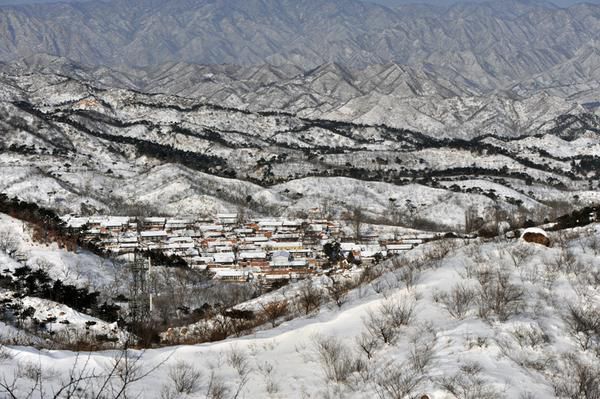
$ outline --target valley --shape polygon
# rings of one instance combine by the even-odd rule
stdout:
[[[195,399],[287,398],[360,399],[600,399],[600,5],[583,3],[560,7],[546,0],[456,1],[454,5],[403,4],[386,6],[355,0],[100,0],[31,4],[0,5],[0,398],[18,399]]]

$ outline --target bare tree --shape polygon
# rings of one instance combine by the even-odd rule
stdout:
[[[17,254],[20,249],[21,243],[17,234],[12,230],[5,228],[0,231],[0,251],[5,252],[8,256],[12,258]]]
[[[420,325],[415,334],[411,339],[411,345],[409,355],[409,363],[416,373],[417,372],[423,374],[430,366],[434,357],[434,348],[437,342],[437,336],[432,325],[428,323]]]
[[[133,355],[128,349],[124,348],[115,355],[112,360],[102,371],[91,366],[91,352],[82,360],[78,353],[66,378],[60,381],[60,385],[51,391],[46,390],[43,384],[46,378],[44,371],[41,366],[29,367],[26,374],[27,382],[22,384],[22,375],[15,373],[12,379],[7,379],[5,374],[0,381],[0,392],[13,399],[29,399],[37,392],[36,396],[44,398],[61,399],[79,398],[82,391],[86,393],[86,398],[92,398],[99,399],[108,397],[116,399],[127,397],[127,393],[132,384],[145,378],[160,368],[169,359],[169,354],[165,359],[142,371],[141,360],[144,352]]]
[[[107,393],[114,399],[122,398],[126,398],[131,385],[147,377],[163,366],[168,360],[172,354],[167,355],[164,359],[149,367],[144,369],[142,361],[145,351],[141,351],[133,352],[126,346],[116,354],[111,361],[104,366],[104,377],[94,395],[94,399],[100,399],[105,397]]]
[[[372,333],[364,332],[355,338],[356,343],[360,350],[361,350],[366,354],[368,359],[372,359],[374,355],[375,350],[377,349],[379,345],[377,337],[372,335]]]
[[[407,289],[413,289],[418,280],[420,272],[419,268],[414,264],[408,264],[399,269],[395,274],[399,279],[401,281],[405,284]]]
[[[263,363],[258,365],[258,371],[264,376],[265,380],[265,388],[268,394],[272,395],[279,391],[279,387],[277,383],[274,379],[273,371],[274,373],[274,367],[272,363],[268,362]]]
[[[515,246],[508,250],[505,251],[511,260],[515,268],[520,268],[525,260],[531,256],[531,247],[527,246]]]
[[[327,288],[330,297],[339,308],[346,302],[348,294],[352,286],[347,280],[342,277],[331,276],[332,282]]]
[[[316,287],[311,279],[307,279],[304,283],[301,284],[298,295],[297,302],[298,300],[298,305],[302,312],[307,315],[319,309],[322,299],[322,294],[320,290]]]
[[[263,315],[271,324],[273,328],[277,326],[277,321],[282,317],[288,314],[288,301],[286,300],[279,301],[260,304],[262,311]]]
[[[247,357],[245,353],[237,348],[232,347],[227,357],[228,364],[235,370],[238,376],[238,383],[232,399],[237,399],[240,395],[243,389],[248,382],[250,374],[252,371],[250,364]]]
[[[352,213],[352,224],[356,241],[358,242],[362,239],[362,235],[361,231],[364,219],[364,215],[362,209],[360,208],[355,208]]]
[[[202,376],[201,372],[191,364],[183,361],[178,361],[175,365],[171,366],[168,374],[176,392],[181,393],[191,394],[198,391],[200,380]]]
[[[583,350],[588,350],[595,342],[600,348],[600,308],[594,306],[589,304],[569,304],[565,320],[569,328]]]
[[[479,312],[480,317],[487,319],[493,313],[503,322],[520,311],[523,305],[524,296],[524,292],[523,288],[510,282],[510,274],[502,270],[497,270],[494,272],[489,272],[478,275],[481,286],[478,298]]]
[[[479,229],[483,223],[483,219],[479,215],[477,209],[474,207],[468,207],[465,212],[465,233],[470,233]]]
[[[533,324],[528,325],[518,326],[513,329],[512,334],[515,339],[518,343],[521,348],[530,348],[534,349],[542,346],[550,342],[550,338],[546,332],[542,328],[539,324]]]
[[[13,374],[11,378],[7,378],[7,376],[3,375],[0,381],[0,393],[4,394],[6,398],[15,399],[31,399],[38,389],[41,390],[40,383],[41,385],[41,369],[37,376],[32,377],[33,384],[30,383],[26,388],[20,387],[20,382],[23,376],[20,374],[18,368]]]
[[[216,375],[213,369],[210,375],[209,380],[206,397],[206,399],[226,399],[229,392],[229,389],[220,376]]]
[[[331,219],[333,212],[333,205],[331,201],[327,198],[323,198],[320,202],[319,206],[320,210],[320,215],[322,219]]]

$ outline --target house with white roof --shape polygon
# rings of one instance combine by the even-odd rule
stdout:
[[[213,261],[215,264],[222,265],[231,265],[235,264],[236,258],[234,253],[232,252],[222,252],[220,253],[214,253],[213,256]]]
[[[238,215],[235,213],[220,213],[222,214],[217,214],[217,220],[220,224],[225,225],[230,225],[237,224],[238,222]]]
[[[412,244],[387,244],[386,247],[387,254],[397,254],[402,253],[406,251],[412,250],[415,246]]]
[[[162,217],[147,217],[142,220],[142,224],[145,230],[163,230],[165,227],[166,222],[166,218]]]
[[[259,259],[263,260],[267,258],[267,253],[262,251],[256,251],[254,252],[242,252],[238,253],[237,259],[240,260],[255,260]]]
[[[140,237],[141,241],[146,242],[161,242],[167,239],[168,235],[166,231],[162,230],[146,230],[148,231],[144,231],[140,232]]]
[[[211,268],[211,271],[215,271],[214,279],[230,282],[244,282],[249,281],[252,277],[252,273],[248,271],[243,270],[231,269],[220,269],[216,270]]]

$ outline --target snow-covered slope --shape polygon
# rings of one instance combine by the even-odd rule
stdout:
[[[34,269],[40,268],[46,271],[51,278],[60,280],[67,284],[74,284],[78,286],[89,286],[99,288],[113,284],[120,271],[120,266],[105,258],[100,257],[89,252],[81,250],[77,252],[72,252],[59,248],[56,243],[45,245],[36,242],[32,240],[29,226],[25,223],[0,213],[0,232],[14,237],[18,243],[18,256],[21,260],[20,264],[0,250],[0,261],[3,269],[13,271],[17,268],[26,265]]]
[[[463,120],[457,125],[441,123],[445,136],[470,137],[474,130],[480,135],[501,124],[506,128],[504,136],[463,139],[444,139],[413,131],[385,126],[306,118],[279,112],[255,112],[207,104],[197,100],[165,95],[149,95],[125,89],[99,89],[88,83],[58,75],[33,73],[9,76],[13,85],[20,88],[19,101],[1,102],[3,136],[0,144],[5,150],[0,155],[0,190],[9,195],[57,209],[61,212],[125,214],[143,208],[147,213],[192,214],[210,215],[243,207],[260,214],[304,213],[330,197],[342,212],[356,206],[372,208],[372,216],[386,216],[391,200],[410,199],[416,204],[419,194],[428,191],[436,193],[423,209],[420,218],[440,221],[449,203],[456,212],[448,217],[454,226],[467,206],[490,207],[493,203],[481,196],[463,196],[451,190],[439,191],[465,178],[484,180],[505,186],[514,195],[494,197],[504,209],[515,211],[514,203],[545,210],[545,197],[529,195],[551,186],[562,191],[563,201],[595,189],[599,119],[591,114],[557,116],[562,108],[547,107],[544,101],[553,101],[548,95],[518,103],[501,99],[470,100],[457,97],[439,101],[439,105],[454,104],[451,110],[438,109],[434,120]],[[372,195],[371,189],[354,189],[369,180],[368,186],[379,186],[377,195]],[[345,187],[345,193],[356,192],[348,202],[342,190],[330,187]],[[377,116],[376,120],[401,115],[391,112]],[[410,126],[416,119],[407,114],[406,124]],[[560,144],[560,152],[547,147]],[[545,132],[543,139],[530,134]],[[426,101],[418,97],[406,101]]]
[[[260,331],[253,335],[217,343],[161,349],[132,354],[132,359],[141,356],[141,370],[148,372],[159,365],[149,376],[127,387],[129,393],[155,399],[174,389],[178,368],[199,373],[190,388],[188,397],[205,397],[216,384],[231,394],[238,390],[244,397],[336,397],[359,398],[370,397],[399,398],[425,394],[435,399],[456,397],[497,398],[568,398],[584,389],[595,393],[599,388],[598,371],[600,367],[596,352],[600,343],[599,331],[582,329],[574,317],[578,314],[585,319],[599,317],[600,299],[597,282],[599,225],[551,234],[552,248],[517,240],[506,241],[502,239],[485,242],[442,241],[422,246],[390,265],[391,270],[365,287],[352,291],[340,308],[331,303],[312,316],[286,322],[276,328]],[[39,363],[43,369],[66,373],[82,356],[67,352],[48,352],[12,347],[4,349],[8,356],[14,356],[17,362],[3,361],[2,372],[9,377],[18,364]],[[396,322],[385,343],[373,323],[395,308]],[[86,370],[104,370],[118,354],[108,353],[91,353]],[[44,380],[46,390],[61,384],[59,376]],[[399,323],[397,317],[413,308],[408,321]],[[358,343],[366,345],[371,337],[377,342],[365,352]],[[19,379],[17,386],[24,390],[31,381]]]
[[[91,82],[96,86],[108,88],[118,87],[151,93],[165,93],[230,107],[256,111],[290,112],[306,118],[321,118],[366,124],[384,124],[393,127],[411,129],[439,137],[473,137],[489,134],[508,136],[535,134],[547,130],[553,119],[562,114],[579,114],[590,111],[590,105],[599,100],[593,89],[595,81],[592,49],[584,53],[586,67],[564,65],[549,81],[562,83],[549,83],[547,78],[539,77],[545,84],[524,82],[493,90],[476,87],[472,81],[457,73],[450,74],[443,68],[426,66],[409,66],[396,64],[372,65],[362,69],[353,69],[337,64],[325,64],[307,71],[285,65],[280,67],[266,65],[251,67],[177,64],[168,64],[151,68],[114,70],[81,66],[62,58],[39,56],[4,66],[5,76],[42,73],[47,76],[57,74]],[[577,97],[572,93],[585,93]]]

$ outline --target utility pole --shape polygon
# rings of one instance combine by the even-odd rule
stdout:
[[[147,320],[150,314],[150,298],[147,285],[147,275],[150,265],[139,252],[135,252],[133,262],[130,263],[130,267],[132,275],[132,281],[130,297],[130,315],[132,323],[138,323]]]

